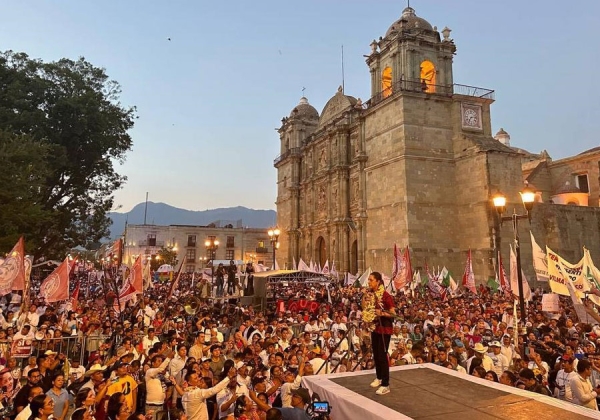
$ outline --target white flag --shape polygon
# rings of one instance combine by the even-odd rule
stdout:
[[[516,254],[513,249],[511,244],[510,251],[510,281],[512,292],[515,296],[519,296],[519,291],[517,269],[517,263]],[[530,301],[532,296],[530,287],[523,271],[521,270],[522,277],[523,293],[523,297],[526,301]]]

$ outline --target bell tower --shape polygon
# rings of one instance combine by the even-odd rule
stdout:
[[[371,97],[381,99],[388,97],[396,90],[420,90],[426,93],[435,93],[442,89],[449,89],[448,93],[452,93],[453,78],[452,65],[456,47],[453,40],[449,38],[451,30],[445,27],[442,31],[443,39],[437,29],[424,19],[417,16],[413,8],[407,6],[402,13],[401,17],[391,25],[384,37],[380,37],[379,41],[373,40],[371,44],[371,53],[366,59],[371,75]]]

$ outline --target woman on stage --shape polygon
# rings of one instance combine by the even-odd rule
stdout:
[[[395,315],[394,301],[390,294],[384,290],[382,274],[378,272],[372,272],[368,279],[368,291],[362,298],[363,320],[371,324],[371,341],[376,373],[376,379],[370,384],[372,388],[377,388],[376,395],[384,395],[390,392],[389,385],[389,363],[387,351],[389,346],[391,336],[393,332],[393,319]]]

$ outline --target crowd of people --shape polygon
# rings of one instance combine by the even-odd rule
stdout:
[[[469,292],[445,300],[432,298],[427,292],[406,294],[383,288],[381,275],[372,272],[367,287],[346,286],[340,283],[295,283],[270,285],[271,298],[265,307],[242,306],[239,299],[220,298],[226,286],[220,282],[218,293],[205,279],[192,285],[192,275],[183,275],[173,293],[169,283],[156,283],[135,301],[128,301],[121,310],[104,285],[80,296],[79,301],[56,308],[33,296],[27,307],[10,295],[1,298],[0,335],[0,382],[4,416],[19,419],[135,419],[156,419],[167,413],[170,419],[310,419],[311,395],[301,384],[303,376],[343,372],[373,370],[375,394],[389,394],[389,367],[408,364],[433,363],[461,373],[550,396],[596,410],[600,388],[600,326],[579,321],[570,300],[561,298],[559,312],[542,311],[542,291],[538,290],[527,307],[525,325],[519,323],[520,313],[514,309],[514,297],[485,290],[476,295]],[[590,304],[588,311],[592,318],[600,318]],[[300,301],[317,304],[298,305]]]

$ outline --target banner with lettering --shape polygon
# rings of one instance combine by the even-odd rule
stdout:
[[[541,247],[537,243],[534,237],[532,232],[530,231],[531,240],[533,257],[533,264],[537,279],[538,282],[548,282],[548,260],[546,255]]]
[[[567,280],[571,282],[579,298],[584,297],[584,292],[590,290],[589,285],[585,277],[584,266],[585,261],[583,257],[577,264],[572,264],[562,258],[548,247],[546,247],[547,253],[549,284],[552,292],[566,296],[570,296],[569,290],[566,285]]]

